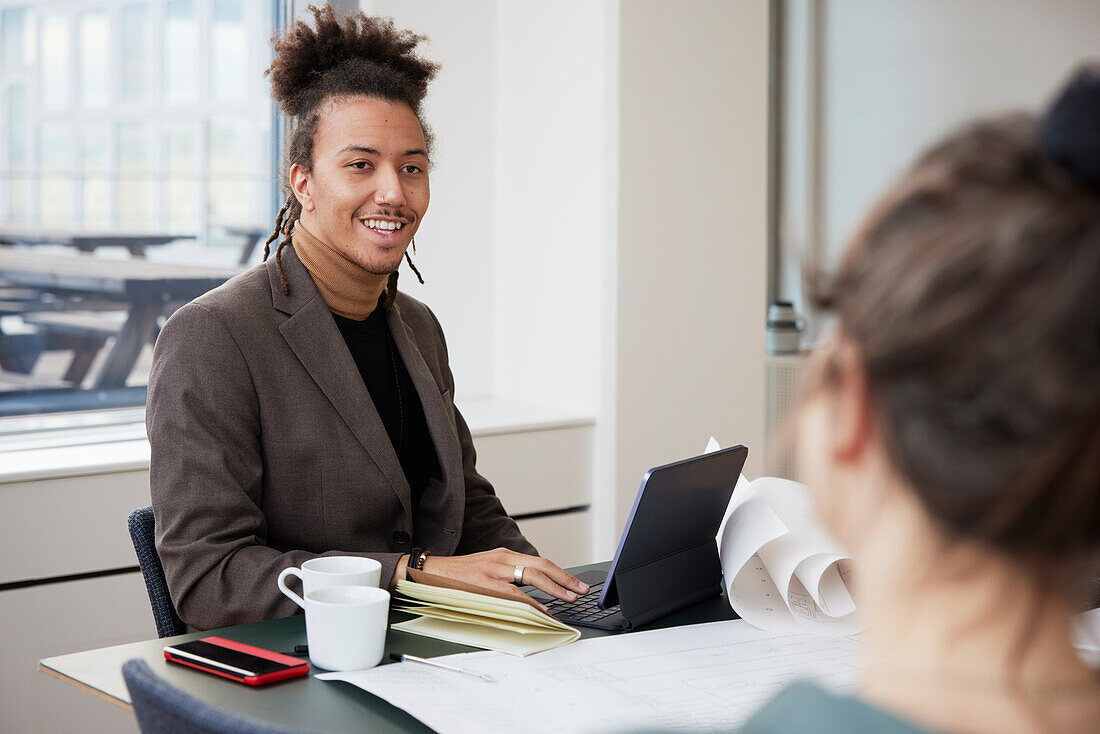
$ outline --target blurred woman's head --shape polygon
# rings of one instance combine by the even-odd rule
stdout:
[[[801,419],[800,458],[825,520],[842,541],[855,545],[881,502],[911,503],[942,541],[974,543],[1044,575],[1100,549],[1100,177],[1096,173],[1100,157],[1100,75],[1086,69],[1043,120],[1020,114],[972,124],[928,151],[872,211],[853,240],[822,304],[838,315],[837,335],[817,353]],[[900,494],[853,489],[861,481],[902,487]]]

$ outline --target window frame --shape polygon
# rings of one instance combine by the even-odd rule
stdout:
[[[278,177],[284,120],[270,99],[265,81],[251,71],[265,69],[271,54],[270,35],[286,27],[295,0],[241,0],[247,47],[243,55],[249,70],[244,94],[228,99],[210,99],[210,54],[215,0],[192,0],[199,36],[196,101],[169,105],[163,100],[165,4],[164,0],[0,0],[0,11],[24,8],[24,63],[0,65],[0,187],[0,220],[30,227],[47,227],[41,217],[39,188],[43,176],[39,129],[42,123],[65,122],[77,130],[86,127],[106,130],[107,167],[93,176],[107,179],[107,228],[120,229],[118,199],[120,167],[117,125],[130,120],[150,124],[152,147],[148,172],[153,188],[153,214],[146,226],[162,232],[170,222],[166,199],[170,173],[167,168],[167,143],[170,133],[184,131],[194,136],[195,230],[203,240],[218,226],[271,221],[280,202]],[[136,406],[20,414],[0,417],[0,452],[28,449],[27,435],[41,435],[42,447],[77,446],[133,439],[132,426],[144,423],[144,404]],[[213,222],[208,211],[208,188],[213,177],[208,166],[210,121],[229,116],[243,121],[247,132],[244,152],[248,190],[243,202],[241,221]],[[108,63],[108,97],[105,105],[84,107],[80,99],[80,20],[85,13],[105,10],[110,56]],[[69,49],[64,107],[48,110],[41,105],[42,14],[57,14],[66,19]],[[149,30],[147,90],[140,101],[123,101],[122,19],[124,6],[145,5]],[[16,172],[11,168],[7,99],[10,89],[22,85],[26,91],[24,167]],[[82,189],[87,178],[82,151],[83,135],[73,135],[75,173],[70,181],[73,213],[68,225],[78,227],[88,220]],[[27,182],[23,212],[11,210],[11,183],[17,172]]]

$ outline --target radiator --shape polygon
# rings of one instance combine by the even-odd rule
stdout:
[[[798,398],[798,388],[808,361],[808,352],[793,354],[771,355],[765,356],[765,436],[764,475],[795,480],[793,420]]]

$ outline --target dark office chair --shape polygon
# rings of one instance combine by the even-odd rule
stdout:
[[[143,507],[135,510],[128,516],[128,526],[130,534],[147,589],[159,638],[187,633],[187,628],[176,612],[169,593],[162,565],[155,547],[154,539],[155,523],[152,507]]]
[[[287,729],[227,712],[212,706],[171,685],[155,674],[144,660],[132,659],[123,664],[122,673],[131,697],[135,714],[142,734],[260,734],[305,734],[301,731]]]

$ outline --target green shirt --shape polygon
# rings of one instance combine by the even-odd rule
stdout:
[[[933,734],[930,730],[919,728],[850,696],[836,695],[808,682],[801,682],[790,685],[775,696],[746,723],[739,734],[775,734],[793,732],[800,734],[859,734],[863,732],[878,734]]]

